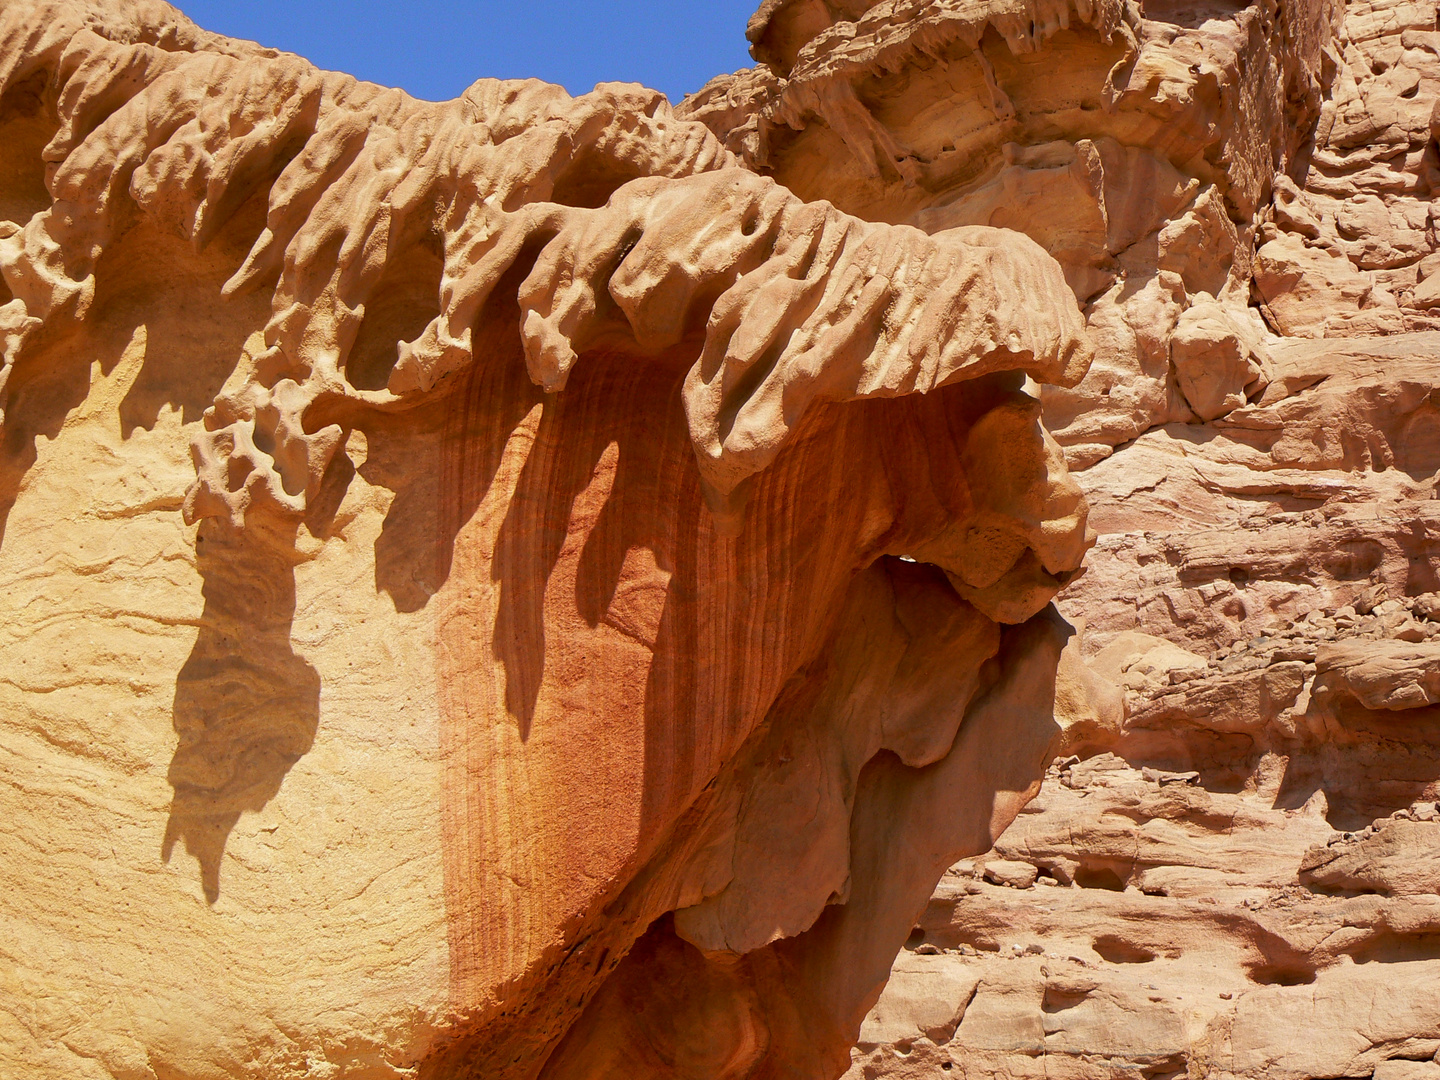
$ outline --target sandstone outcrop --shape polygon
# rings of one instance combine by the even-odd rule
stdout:
[[[609,83],[578,99],[538,82],[479,81],[458,100],[434,105],[202,30],[154,0],[11,0],[0,8],[1,580],[5,581],[3,852],[0,1073],[31,1077],[836,1077],[926,897],[955,858],[987,850],[1037,788],[1047,761],[1077,733],[1107,725],[1071,627],[1050,604],[1090,547],[1085,500],[1041,422],[1040,383],[1079,383],[1094,350],[1061,266],[1034,240],[980,225],[937,231],[859,218],[761,176],[650,90]]]
[[[1440,1078],[1440,727],[1440,518],[1440,250],[1433,213],[1440,176],[1440,30],[1434,6],[1401,1],[765,0],[748,27],[757,68],[719,77],[674,109],[653,91],[610,83],[576,99],[542,83],[481,80],[455,102],[430,104],[200,29],[155,0],[11,0],[0,8],[0,601],[4,606],[0,1074],[166,1080],[178,1077],[859,1077]]]
[[[1128,702],[1123,728],[1053,765],[1042,792],[985,857],[953,866],[918,923],[893,978],[863,1029],[850,1076],[999,1075],[1105,1077],[1148,1074],[1267,1077],[1427,1075],[1440,1043],[1432,986],[1440,951],[1440,883],[1434,855],[1440,827],[1436,798],[1440,759],[1431,686],[1440,648],[1440,626],[1425,615],[1435,598],[1427,594],[1408,604],[1388,599],[1364,617],[1349,608],[1274,627],[1207,660],[1140,632],[1124,633],[1090,662],[1124,687]]]
[[[980,221],[1026,231],[1057,258],[1086,312],[1098,358],[1080,385],[1044,389],[1045,416],[1089,501],[1098,543],[1059,608],[1085,629],[1088,670],[1125,697],[1123,722],[1090,726],[990,854],[954,866],[923,915],[857,1045],[850,1076],[1319,1077],[1439,1076],[1440,1023],[1430,999],[1438,965],[1432,849],[1440,774],[1435,744],[1436,478],[1440,455],[1433,393],[1440,364],[1434,219],[1440,67],[1435,6],[1392,2],[1090,5],[774,2],[750,24],[762,70],[717,79],[680,110],[709,123],[734,151],[800,192],[875,218],[932,227]]]

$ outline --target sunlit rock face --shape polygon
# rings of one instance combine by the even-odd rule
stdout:
[[[765,5],[749,28],[762,69],[718,79],[684,105],[762,173],[863,217],[941,229],[980,222],[1026,231],[1059,261],[1085,312],[1098,357],[1080,385],[1043,389],[1044,415],[1088,500],[1099,541],[1059,608],[1086,628],[1086,671],[1123,700],[1123,722],[1082,724],[1035,800],[988,854],[953,866],[920,919],[854,1051],[851,1077],[1032,1076],[1418,1077],[1439,1075],[1440,1020],[1431,1001],[1440,937],[1428,849],[1440,788],[1432,651],[1440,634],[1435,507],[1440,415],[1432,398],[1440,349],[1433,208],[1440,64],[1434,6],[1393,3],[1121,6],[785,3]]]
[[[714,80],[681,110],[707,122],[741,155],[806,198],[822,198],[867,219],[911,223],[931,232],[984,223],[1026,232],[1057,259],[1086,311],[1098,347],[1097,362],[1079,387],[1046,391],[1046,419],[1072,464],[1084,468],[1158,424],[1216,419],[1261,394],[1272,376],[1264,322],[1249,304],[1255,247],[1276,175],[1305,169],[1324,94],[1324,49],[1332,39],[1335,11],[1319,1],[1294,5],[948,2],[837,5],[797,2],[765,5],[749,27],[763,69]]]
[[[67,1078],[836,1077],[945,868],[991,848],[1075,734],[1118,723],[1119,698],[1080,663],[1076,633],[1051,604],[1093,544],[1085,498],[1043,423],[1042,385],[1080,385],[1095,348],[1063,265],[1033,239],[981,223],[927,230],[797,194],[641,87],[609,83],[578,99],[538,82],[479,81],[455,101],[433,105],[201,30],[160,2],[13,0],[0,8],[0,604],[4,604],[0,1075]]]
[[[719,78],[675,109],[643,88],[611,83],[577,99],[543,83],[482,80],[453,102],[430,104],[200,29],[161,2],[11,0],[0,12],[0,603],[4,605],[0,1075],[155,1080],[225,1077],[784,1078],[986,1076],[1435,1079],[1440,741],[1440,567],[1436,567],[1440,278],[1432,213],[1440,49],[1434,9],[1407,3],[996,3],[767,0],[748,27],[758,68]]]

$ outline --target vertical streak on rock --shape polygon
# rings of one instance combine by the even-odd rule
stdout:
[[[440,446],[440,533],[453,538],[452,572],[455,585],[440,595],[437,613],[436,669],[445,775],[441,809],[452,964],[452,1007],[472,1008],[490,973],[510,958],[492,955],[497,943],[520,936],[517,929],[486,925],[483,919],[524,915],[521,904],[504,905],[483,887],[485,838],[499,839],[506,826],[524,834],[524,823],[514,817],[524,809],[524,799],[515,799],[513,808],[496,805],[512,791],[513,779],[488,775],[497,756],[486,744],[505,736],[498,723],[503,714],[503,675],[489,654],[489,634],[493,624],[489,564],[494,548],[498,510],[527,462],[541,418],[542,406],[537,404],[505,430],[493,413],[518,381],[515,365],[502,356],[491,366],[473,369],[455,394]]]

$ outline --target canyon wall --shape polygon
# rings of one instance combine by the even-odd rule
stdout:
[[[1061,447],[1043,429],[1040,384],[1080,384],[1095,350],[1062,266],[1033,239],[980,224],[938,232],[861,218],[765,178],[652,90],[611,83],[577,99],[541,82],[478,81],[457,100],[432,104],[202,30],[157,0],[9,0],[0,6],[0,602],[4,610],[0,703],[0,1077],[126,1080],[838,1076],[915,920],[948,865],[993,846],[1076,731],[1099,725],[1074,631],[1049,602],[1078,572],[1094,536]]]
[[[1078,387],[1044,389],[1045,416],[1089,502],[1099,541],[1058,606],[1083,631],[1086,670],[1124,698],[1123,720],[1090,729],[1050,769],[1041,792],[985,856],[956,863],[936,891],[863,1028],[848,1077],[1053,1077],[1436,1078],[1440,1032],[1433,990],[1440,967],[1440,887],[1431,870],[1440,833],[1440,708],[1432,672],[1440,656],[1437,506],[1440,265],[1435,226],[1440,37],[1433,3],[997,5],[987,26],[975,5],[775,2],[750,24],[760,69],[718,79],[684,105],[758,169],[859,215],[923,227],[991,223],[1027,232],[1055,256],[1085,308],[1098,359]]]
[[[0,753],[0,1078],[772,1078],[1022,1076],[1437,1080],[1440,1012],[1428,991],[1440,960],[1440,522],[1433,522],[1440,454],[1440,248],[1435,233],[1440,35],[1433,4],[1325,0],[766,0],[748,26],[757,68],[719,77],[678,106],[628,83],[574,98],[544,83],[481,80],[454,102],[428,103],[201,29],[156,0],[9,0],[0,7]]]

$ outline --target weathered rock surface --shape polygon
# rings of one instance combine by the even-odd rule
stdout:
[[[1440,178],[1440,31],[1434,6],[1395,0],[1122,3],[1117,0],[765,0],[748,30],[760,68],[719,78],[672,111],[658,94],[612,83],[575,100],[543,84],[481,81],[455,102],[431,105],[201,30],[149,0],[11,0],[0,9],[0,579],[3,583],[0,1075],[94,1077],[778,1077],[988,1076],[1433,1080],[1440,1076],[1440,510],[1440,262],[1433,206]]]
[[[1091,545],[1084,498],[1042,423],[1038,384],[1079,382],[1094,350],[1061,266],[1034,240],[979,225],[937,233],[855,217],[742,167],[711,133],[641,87],[608,83],[577,99],[537,82],[480,81],[453,103],[429,104],[202,30],[154,0],[11,0],[0,7],[0,408],[0,601],[5,629],[0,684],[0,1076],[73,1078],[836,1077],[921,907],[949,864],[992,847],[1071,735],[1114,722],[1052,601]]]
[[[1122,728],[1053,766],[1043,789],[987,856],[954,866],[920,918],[894,978],[863,1027],[850,1076],[1006,1075],[1109,1077],[1135,1074],[1289,1078],[1429,1074],[1440,1040],[1432,987],[1440,960],[1440,781],[1440,716],[1426,689],[1440,655],[1440,627],[1391,600],[1369,616],[1315,614],[1205,660],[1145,634],[1127,633],[1092,659],[1126,688],[1127,712]],[[943,1025],[934,1020],[941,1000],[950,1010]]]
[[[868,217],[934,228],[980,221],[1026,231],[1057,258],[1085,309],[1098,357],[1080,385],[1044,389],[1045,416],[1088,498],[1099,542],[1059,607],[1086,628],[1086,664],[1126,700],[1120,724],[1092,724],[991,853],[951,868],[863,1028],[850,1076],[1363,1077],[1437,1076],[1440,1023],[1430,992],[1440,974],[1433,856],[1440,778],[1436,733],[1437,502],[1440,263],[1435,232],[1440,36],[1432,3],[1055,5],[774,1],[750,25],[762,71],[717,79],[680,110],[708,123],[733,150],[797,190]]]

